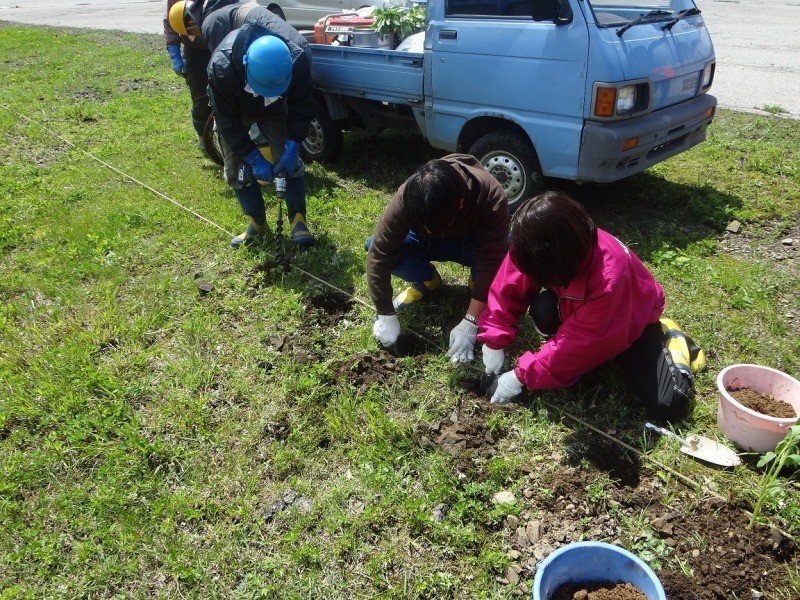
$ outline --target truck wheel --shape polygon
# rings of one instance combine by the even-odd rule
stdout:
[[[478,139],[469,149],[469,153],[476,157],[491,175],[495,177],[505,190],[508,200],[510,212],[513,214],[523,201],[535,195],[542,188],[543,176],[540,164],[535,152],[529,141],[520,133],[504,131],[494,131]]]
[[[206,155],[213,161],[219,165],[223,165],[222,153],[216,133],[216,122],[212,113],[208,118],[205,125],[202,138]]]
[[[306,161],[335,161],[340,155],[343,145],[343,136],[342,129],[331,120],[324,108],[318,105],[316,114],[309,127],[308,133],[301,146],[302,156]]]

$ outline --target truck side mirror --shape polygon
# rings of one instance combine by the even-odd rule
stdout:
[[[558,25],[564,25],[572,22],[572,10],[568,0],[533,0],[532,19],[537,22],[550,21]]]

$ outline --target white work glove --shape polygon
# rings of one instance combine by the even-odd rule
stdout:
[[[502,404],[506,403],[512,400],[522,392],[523,385],[512,370],[501,375],[497,381],[497,387],[491,399],[491,403]]]
[[[452,363],[463,362],[469,362],[473,360],[474,356],[473,349],[478,331],[478,327],[465,318],[455,327],[451,330],[449,338],[450,346],[446,354],[450,358]]]
[[[485,373],[488,375],[501,373],[505,360],[505,353],[503,349],[494,349],[490,348],[485,344],[482,349],[483,362],[485,367]]]
[[[373,326],[373,334],[383,346],[390,346],[394,344],[399,337],[401,330],[400,324],[396,315],[378,315]]]

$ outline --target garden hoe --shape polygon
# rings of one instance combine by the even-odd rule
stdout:
[[[681,443],[680,449],[683,453],[706,462],[725,467],[731,467],[741,465],[741,460],[737,454],[732,450],[711,439],[693,434],[683,438],[666,429],[647,422],[645,427],[658,433],[678,441]]]

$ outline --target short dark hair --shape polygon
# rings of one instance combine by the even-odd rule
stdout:
[[[406,182],[403,194],[407,216],[412,228],[418,232],[441,233],[455,215],[458,202],[466,195],[466,183],[456,168],[448,160],[436,159],[423,164]]]
[[[544,287],[556,285],[566,286],[573,279],[585,257],[597,240],[596,226],[581,204],[562,191],[547,191],[529,200],[516,211],[512,220],[510,238],[510,258],[521,272],[537,281]]]

